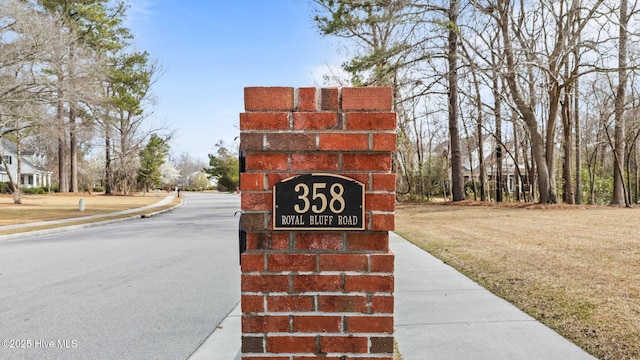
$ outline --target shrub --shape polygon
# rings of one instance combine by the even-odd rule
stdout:
[[[11,184],[8,182],[0,182],[0,193],[2,193],[7,194],[12,192],[11,189]]]
[[[22,187],[20,191],[24,194],[45,194],[46,192],[46,190],[40,187],[34,187],[30,188],[26,187]]]
[[[481,183],[478,181],[467,181],[464,186],[465,190],[466,198],[471,199],[475,197],[473,196],[480,197],[481,194],[479,193],[481,188]],[[477,190],[478,194],[475,194]]]

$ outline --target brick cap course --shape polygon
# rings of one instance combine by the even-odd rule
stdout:
[[[299,88],[287,87],[245,87],[244,92],[244,103],[246,111],[365,111],[390,111],[393,107],[393,91],[391,87],[354,87],[332,88],[319,88],[303,87]]]

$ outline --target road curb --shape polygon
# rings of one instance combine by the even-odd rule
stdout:
[[[156,211],[146,214],[129,216],[116,219],[100,220],[83,224],[70,225],[38,230],[28,231],[4,235],[0,235],[0,242],[7,241],[29,237],[52,234],[75,230],[110,224],[138,219],[150,218],[166,212],[171,211],[182,206],[185,203],[182,197],[180,203],[175,206],[165,209]],[[109,215],[117,216],[120,212],[114,212]],[[76,218],[78,222],[83,220],[80,218]],[[24,224],[27,226],[30,224]]]
[[[240,350],[241,348],[241,317],[240,302],[235,307],[216,328],[203,343],[187,360],[233,359],[234,360],[239,360],[241,356]]]

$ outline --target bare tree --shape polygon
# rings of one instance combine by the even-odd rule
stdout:
[[[55,55],[69,46],[71,39],[68,34],[60,31],[60,18],[36,11],[30,2],[8,1],[0,9],[0,18],[2,22],[0,41],[0,114],[2,135],[13,134],[19,150],[22,132],[27,129],[47,127],[50,119],[44,108],[51,100],[54,89],[51,85],[53,77],[48,67]],[[14,202],[21,203],[19,185],[14,183]]]
[[[626,129],[625,113],[627,78],[627,51],[628,31],[627,27],[629,22],[628,9],[628,0],[620,0],[619,21],[618,66],[618,83],[615,100],[615,134],[614,161],[614,176],[612,204],[630,206],[629,200],[627,196],[627,191],[624,180],[624,172],[626,137],[625,133]]]

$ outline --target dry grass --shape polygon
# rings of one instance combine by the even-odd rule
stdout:
[[[399,351],[397,342],[395,340],[394,343],[394,360],[403,360],[402,356]]]
[[[0,195],[0,226],[16,224],[21,224],[52,220],[73,218],[99,214],[103,214],[137,208],[156,203],[164,198],[167,194],[163,192],[159,194],[136,194],[129,196],[106,196],[102,194],[83,194],[77,193],[42,195],[23,195],[23,203],[19,205],[14,204],[11,195]],[[175,199],[172,203],[166,206],[146,211],[146,213],[174,206],[179,203],[179,199]],[[79,212],[79,199],[85,199],[85,211]],[[6,234],[24,231],[24,230],[1,230],[0,234]],[[54,227],[52,226],[40,226],[27,229],[32,230]],[[91,221],[79,221],[61,226],[66,226],[73,224],[85,223]],[[143,215],[145,211],[138,213],[126,215],[128,216]],[[114,216],[98,220],[118,218],[123,216]]]
[[[557,206],[530,206],[526,207],[449,205],[399,206],[396,213],[396,230],[400,234],[477,281],[488,289],[522,309],[600,359],[640,359],[640,209],[586,207],[572,208]]]

